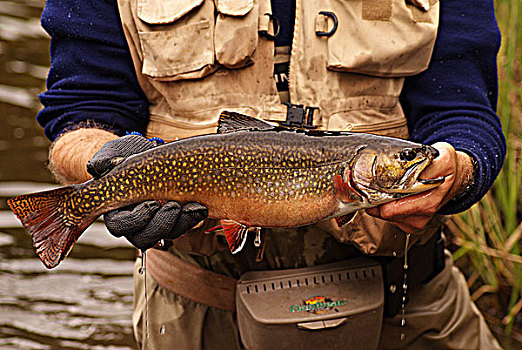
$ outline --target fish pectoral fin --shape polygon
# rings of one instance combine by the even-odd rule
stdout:
[[[247,234],[249,229],[246,225],[230,220],[221,220],[221,225],[223,229],[229,247],[232,254],[235,254],[242,250],[247,238]]]
[[[228,111],[223,111],[220,115],[218,125],[217,133],[221,134],[243,130],[250,131],[258,131],[271,130],[277,127],[263,120],[245,115],[239,113]]]
[[[355,212],[334,218],[338,226],[338,228],[340,228],[346,224],[352,221],[356,214],[356,212]]]
[[[334,175],[333,177],[335,193],[337,198],[341,201],[346,203],[347,202],[363,202],[363,197],[359,194],[357,190],[352,187],[350,183],[344,181],[340,175]]]

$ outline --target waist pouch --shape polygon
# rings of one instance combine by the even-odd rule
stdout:
[[[243,274],[239,280],[213,272],[178,258],[166,251],[151,248],[147,254],[147,268],[158,284],[176,294],[205,305],[230,312],[236,311],[242,340],[248,349],[272,349],[301,348],[304,343],[310,348],[338,349],[349,344],[355,349],[374,349],[378,343],[383,317],[393,317],[399,312],[403,303],[407,305],[408,295],[402,286],[404,277],[403,258],[361,256],[346,261],[306,268],[270,271],[251,271]],[[441,233],[436,233],[425,244],[412,247],[408,252],[408,291],[429,281],[444,269],[444,241]]]
[[[384,291],[381,265],[373,259],[359,257],[342,262],[313,267],[276,271],[253,271],[243,274],[237,283],[236,294],[236,307],[241,339],[247,349],[299,349],[305,344],[307,348],[328,349],[345,349],[348,343],[352,349],[375,349],[378,344],[383,319]],[[356,332],[357,328],[365,332]]]

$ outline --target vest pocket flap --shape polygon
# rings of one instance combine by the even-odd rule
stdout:
[[[254,0],[215,0],[216,7],[218,12],[225,15],[234,16],[243,16],[247,14],[247,13],[251,11],[254,5]]]
[[[202,4],[204,0],[138,0],[137,13],[138,17],[143,21],[149,24],[163,24],[170,23],[175,21]]]
[[[356,73],[384,77],[399,77],[417,74],[423,71],[428,67],[435,41],[438,25],[439,5],[437,0],[421,0],[427,4],[428,11],[412,5],[406,4],[404,0],[358,0],[346,2],[339,0],[330,0],[332,11],[338,19],[338,28],[327,38],[328,46],[328,70]],[[316,28],[323,32],[330,31],[332,26],[332,19],[321,16],[316,21]]]

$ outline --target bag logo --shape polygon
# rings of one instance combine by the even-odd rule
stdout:
[[[319,314],[324,313],[337,307],[347,304],[347,300],[333,300],[327,297],[321,296],[315,296],[304,300],[302,304],[295,304],[290,306],[290,312],[300,312],[305,311],[310,312],[315,314]]]

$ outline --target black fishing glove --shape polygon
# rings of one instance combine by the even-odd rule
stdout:
[[[182,205],[174,200],[162,205],[156,201],[147,201],[138,204],[117,209],[104,215],[105,223],[110,233],[117,237],[123,236],[132,244],[140,250],[145,250],[155,246],[161,239],[173,239],[178,237],[206,218],[208,214],[207,208],[199,203],[193,202]],[[154,148],[161,144],[160,140],[149,140],[139,135],[129,135],[108,142],[99,150],[87,164],[87,171],[95,178],[101,177],[129,156]]]

